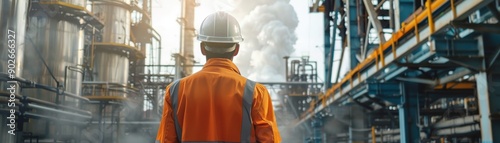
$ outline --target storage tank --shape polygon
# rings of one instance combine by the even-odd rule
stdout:
[[[9,57],[9,50],[14,49],[15,51],[10,50],[16,55],[12,59],[15,60],[15,64],[10,63],[12,68],[15,69],[16,73],[12,74],[18,77],[22,74],[24,47],[25,43],[24,39],[26,27],[26,17],[28,13],[28,6],[29,0],[2,0],[0,3],[0,34],[0,72],[4,73],[8,73],[9,67],[8,60],[12,58]],[[12,135],[7,133],[11,127],[6,126],[10,120],[7,120],[7,114],[0,114],[0,143],[13,143],[16,141],[16,137],[20,137],[21,135],[16,134],[17,136]],[[4,79],[0,83],[0,92],[7,92],[6,89],[9,86]],[[0,106],[0,110],[5,111],[12,109],[2,102]],[[9,48],[7,45],[12,44],[16,47]],[[7,97],[0,96],[0,98],[4,99]],[[12,39],[14,43],[8,41]],[[19,89],[15,92],[19,93]]]
[[[133,47],[130,41],[130,24],[131,20],[130,16],[130,12],[127,8],[130,4],[130,0],[106,0],[104,1],[94,1],[93,6],[93,13],[102,21],[105,26],[102,30],[102,37],[99,46],[96,46],[94,56],[94,81],[102,81],[127,85],[129,73],[129,54],[119,49],[124,49],[128,47]],[[121,96],[125,96],[123,93]]]
[[[99,1],[92,1],[92,12],[103,22],[104,27],[101,31],[101,36],[97,35],[97,39],[94,43],[95,48],[93,56],[93,81],[85,81],[84,87],[85,95],[97,97],[93,98],[102,104],[93,104],[88,108],[93,114],[93,124],[84,131],[84,134],[91,134],[94,136],[84,136],[84,140],[88,140],[91,142],[121,142],[119,136],[123,135],[123,132],[117,124],[117,120],[123,120],[122,106],[128,104],[122,100],[130,96],[129,89],[127,88],[129,79],[129,66],[131,57],[135,55],[130,51],[136,50],[135,46],[131,41],[131,5],[131,0],[103,0]],[[100,105],[106,105],[102,111],[100,111]],[[110,102],[120,103],[111,105]]]
[[[24,61],[29,61],[24,64],[22,77],[40,84],[55,87],[59,87],[66,93],[73,94],[80,97],[81,91],[82,73],[78,69],[82,67],[83,59],[84,33],[80,24],[81,20],[77,17],[69,17],[60,15],[62,10],[58,5],[42,5],[39,7],[33,7],[28,18],[26,37],[26,47]],[[62,129],[59,121],[46,122],[45,120],[31,119],[24,131],[31,132],[34,136],[53,137],[62,137],[76,134],[79,129],[72,127]],[[24,89],[21,94],[50,102],[56,103],[56,93],[36,88]],[[86,1],[78,0],[59,0],[60,2],[82,8],[86,7]],[[69,98],[60,98],[59,103],[78,108],[79,104],[77,100]],[[33,113],[55,117],[54,113],[43,110],[32,110]],[[53,0],[48,0],[40,2],[56,2]]]

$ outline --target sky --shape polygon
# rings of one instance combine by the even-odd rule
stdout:
[[[323,58],[323,25],[322,13],[309,13],[308,1],[304,0],[290,0],[289,2],[296,14],[298,19],[298,24],[295,30],[295,34],[297,39],[293,47],[295,51],[288,56],[292,57],[309,56],[311,61],[317,61],[318,63],[319,81],[323,81],[324,77]],[[153,11],[152,17],[153,19],[153,27],[159,32],[162,37],[162,48],[164,49],[162,55],[168,58],[163,58],[162,64],[174,64],[174,63],[170,55],[179,51],[179,44],[180,26],[176,21],[180,15],[181,9],[180,5],[181,1],[179,0],[154,0],[152,5]],[[196,7],[195,16],[195,29],[199,27],[203,19],[209,14],[219,10],[227,11],[234,7],[228,0],[197,0],[198,6]],[[200,64],[205,64],[205,58],[201,54],[198,47],[194,47],[195,59]],[[199,41],[195,40],[195,46],[198,45]],[[250,54],[240,52],[239,57],[243,54]],[[194,69],[196,72],[200,68]],[[240,48],[249,48],[243,46]],[[334,63],[334,66],[339,63]],[[242,29],[243,32],[246,29]]]

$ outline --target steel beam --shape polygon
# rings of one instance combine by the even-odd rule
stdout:
[[[380,43],[382,43],[386,42],[383,31],[382,32],[383,28],[378,18],[378,14],[377,14],[373,5],[371,1],[372,0],[363,0],[364,2],[365,7],[367,11],[369,18],[370,21],[376,30],[379,37]],[[369,31],[369,29],[366,30]],[[369,34],[368,31],[367,34]],[[364,39],[367,40],[369,39]]]
[[[435,44],[433,46],[437,56],[451,57],[456,56],[478,56],[479,54],[478,44],[478,40],[474,39],[450,39],[442,38],[440,35],[439,39],[437,36],[432,38],[433,39],[431,44]]]
[[[331,46],[334,47],[329,49],[331,51],[324,51],[329,53],[328,60],[326,61],[328,65],[327,66],[325,69],[329,72],[327,72],[325,78],[326,79],[325,82],[326,83],[325,90],[329,88],[331,88],[332,84],[331,80],[332,78],[333,70],[334,54],[336,42],[336,38],[338,26],[337,24],[340,6],[340,0],[334,0],[335,2],[334,6],[335,11],[333,21],[333,33],[331,34],[332,36]],[[336,82],[335,80],[334,82]]]
[[[419,97],[418,99],[419,94],[419,90],[418,84],[412,83],[404,83],[403,89],[404,88],[403,94],[401,97],[401,104],[397,106],[399,107],[400,131],[401,138],[400,141],[401,143],[414,142],[420,142],[420,130],[418,126],[419,122]]]
[[[331,86],[331,81],[327,79],[332,76],[329,75],[331,69],[329,65],[329,62],[334,60],[331,60],[330,61],[330,57],[333,59],[333,55],[331,56],[329,55],[332,48],[331,41],[331,32],[330,28],[331,28],[330,24],[331,20],[332,22],[330,14],[332,6],[332,1],[330,0],[326,0],[323,4],[325,8],[325,10],[323,13],[323,18],[324,38],[324,65],[325,69],[324,74],[325,80],[324,85],[326,90],[327,89]]]
[[[497,47],[494,55],[493,55],[488,65],[488,69],[490,69],[495,63],[496,61],[497,63],[497,59],[500,55],[500,46],[498,49]]]
[[[478,32],[496,33],[500,33],[500,24],[496,23],[497,24],[483,23],[469,23],[457,21],[453,21],[455,22],[452,22],[452,25],[458,28],[461,28],[472,29]]]
[[[498,82],[500,82],[500,79],[494,77],[492,73],[481,72],[475,75],[477,85],[477,91],[479,110],[480,119],[481,133],[482,142],[487,143],[500,142],[500,120],[493,120],[489,117],[499,111],[500,111],[500,104],[494,104],[495,101],[500,101],[500,97],[498,95],[498,91],[495,90],[499,88]]]
[[[347,22],[348,28],[347,26],[348,34],[348,41],[347,39],[348,48],[350,48],[350,65],[349,69],[353,69],[359,62],[356,56],[356,55],[360,48],[360,39],[358,31],[359,30],[358,23],[358,19],[357,21],[358,16],[357,9],[356,0],[346,0],[347,10],[347,16],[348,20]]]

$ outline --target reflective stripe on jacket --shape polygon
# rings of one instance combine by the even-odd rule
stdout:
[[[162,143],[188,142],[186,143],[209,142],[264,142],[268,143],[279,142],[280,138],[275,117],[271,99],[267,90],[263,85],[256,83],[241,76],[236,66],[229,59],[209,59],[201,71],[175,82],[168,86],[166,91],[162,118],[157,136],[157,140]]]

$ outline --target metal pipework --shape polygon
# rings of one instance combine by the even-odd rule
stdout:
[[[285,81],[287,81],[288,83],[289,79],[288,66],[288,62],[289,56],[286,56],[282,58],[285,59]]]
[[[68,115],[73,117],[77,117],[81,119],[85,119],[88,120],[92,118],[92,116],[90,115],[84,115],[76,113],[74,113],[62,110],[46,107],[34,104],[28,103],[28,108],[38,109],[52,112],[64,115]],[[89,112],[88,114],[90,114]]]
[[[478,124],[471,124],[473,125],[468,125],[464,126],[456,127],[441,129],[440,129],[436,131],[436,135],[441,136],[451,135],[455,135],[466,134],[476,132],[480,132],[480,125]]]
[[[47,106],[68,110],[82,114],[88,115],[91,116],[91,113],[88,111],[75,108],[74,107],[64,106],[50,102],[49,102],[42,100],[34,98],[28,97],[23,97],[17,94],[15,94],[15,98],[18,99],[17,103],[16,104],[22,105],[22,103],[20,101],[26,100],[29,103],[34,103]],[[9,97],[10,95],[10,93],[6,92],[0,92],[0,96]]]
[[[57,89],[57,88],[45,85],[39,84],[33,81],[28,80],[18,77],[13,78],[15,79],[10,79],[8,74],[4,73],[0,73],[0,80],[12,80],[16,81],[20,83],[22,88],[37,88],[46,90],[57,94],[60,90]],[[63,93],[59,93],[66,96],[77,99],[81,101],[89,102],[89,99],[84,97],[79,96],[73,93],[65,92]]]
[[[469,116],[453,119],[439,122],[434,124],[433,127],[437,129],[439,129],[453,127],[467,125],[478,123],[480,119],[480,116],[478,115],[472,115],[474,116]]]

